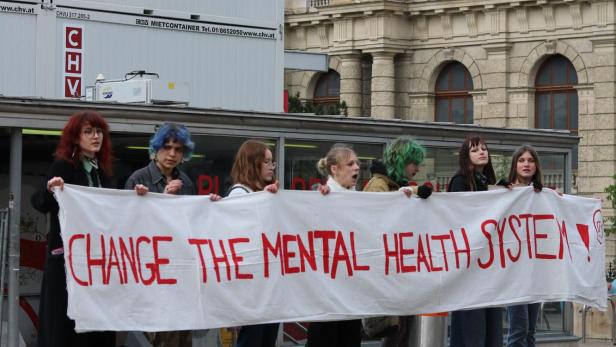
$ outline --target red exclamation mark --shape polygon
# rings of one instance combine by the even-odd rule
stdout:
[[[577,229],[587,250],[589,251],[589,238],[588,225],[580,224],[576,224]],[[590,263],[590,257],[588,254],[588,260]]]

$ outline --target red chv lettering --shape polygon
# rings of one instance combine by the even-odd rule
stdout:
[[[547,239],[548,237],[547,233],[538,233],[537,228],[537,221],[554,219],[554,215],[548,214],[546,215],[534,215],[533,217],[534,226],[533,224],[534,229],[535,251],[535,255],[537,259],[556,259],[557,256],[553,254],[540,253],[538,246],[538,239]]]
[[[417,270],[416,266],[412,265],[408,265],[408,266],[404,264],[404,259],[405,255],[412,256],[416,251],[412,248],[404,248],[404,238],[413,238],[413,232],[403,232],[398,234],[394,234],[395,238],[397,236],[399,240],[399,257],[400,269],[402,273],[412,272],[416,272]]]
[[[329,230],[314,230],[314,237],[322,239],[323,253],[324,273],[329,273],[329,241],[334,239],[336,236],[336,232]]]
[[[339,261],[344,261],[347,267],[347,273],[350,278],[353,275],[351,262],[343,237],[342,232],[338,231],[337,234],[335,246],[334,257],[332,264],[331,278],[335,280]]]
[[[481,231],[488,241],[489,252],[489,256],[488,261],[484,262],[479,258],[477,260],[479,265],[482,269],[486,269],[493,263],[494,257],[494,252],[493,245],[490,232],[486,230],[486,227],[492,223],[496,229],[498,225],[497,221],[492,219],[484,221],[481,225]]]
[[[397,234],[393,234],[394,243],[394,247],[393,251],[390,251],[388,245],[387,234],[383,234],[383,238],[385,257],[385,274],[388,275],[389,273],[389,258],[392,257],[395,259],[396,273],[400,273],[400,260],[398,254],[398,247],[399,249]]]
[[[205,259],[203,253],[201,246],[206,245],[208,244],[209,240],[205,239],[194,239],[192,238],[188,240],[189,244],[194,245],[196,245],[198,250],[200,259],[202,274],[202,281],[203,283],[207,283],[207,275]]]
[[[240,264],[243,260],[243,257],[236,255],[235,244],[240,243],[247,243],[250,241],[249,238],[233,238],[228,241],[230,249],[232,256],[232,260],[234,264],[235,272],[235,277],[238,279],[252,279],[254,275],[250,274],[244,274],[240,273],[239,268]]]
[[[281,240],[280,232],[278,232],[276,239],[275,246],[272,246],[267,238],[266,234],[262,233],[262,244],[264,264],[264,277],[269,279],[269,266],[270,262],[269,260],[268,251],[272,253],[276,258],[280,258],[281,265],[280,267],[282,276],[284,274],[283,257],[282,253]]]
[[[75,234],[70,237],[69,242],[69,250],[68,248],[69,253],[68,255],[69,267],[71,274],[74,279],[79,285],[88,287],[89,283],[87,282],[82,280],[75,274],[73,266],[73,257],[72,259],[73,251],[72,253],[73,247],[73,243],[77,240],[86,238],[84,234]]]

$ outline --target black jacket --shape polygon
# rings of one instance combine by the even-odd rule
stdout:
[[[449,183],[447,191],[452,192],[471,191],[471,188],[467,181],[467,177],[460,172],[457,172],[451,179]],[[485,176],[481,177],[480,174],[474,174],[474,182],[476,187],[476,191],[487,191],[489,182]]]
[[[47,243],[48,247],[47,252],[63,246],[60,234],[60,227],[58,217],[59,206],[52,193],[47,190],[47,182],[54,177],[62,177],[65,183],[84,186],[89,186],[87,174],[80,161],[76,166],[73,163],[62,160],[55,160],[52,165],[47,176],[36,193],[32,194],[31,201],[33,207],[42,213],[51,213],[50,224],[50,229],[47,238]],[[99,169],[98,172],[102,187],[109,188],[110,184],[109,178]]]

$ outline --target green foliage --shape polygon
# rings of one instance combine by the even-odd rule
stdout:
[[[492,162],[496,177],[496,181],[503,179],[508,180],[508,178],[510,167],[510,162],[511,158],[503,155],[492,155]]]
[[[339,102],[335,104],[316,104],[311,100],[304,100],[300,99],[299,92],[295,96],[289,95],[288,99],[289,113],[313,113],[319,115],[341,115],[348,116],[348,109],[347,105],[345,101]]]
[[[612,234],[616,232],[616,217],[612,216],[604,216],[604,222],[605,234],[608,235]],[[607,200],[610,201],[612,209],[616,209],[616,184],[615,182],[604,189],[604,192],[607,193]],[[613,178],[616,183],[616,176],[616,175],[614,175]]]

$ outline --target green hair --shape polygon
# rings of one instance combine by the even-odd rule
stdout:
[[[405,170],[405,167],[409,164],[414,164],[419,165],[423,162],[425,154],[425,149],[418,143],[408,138],[397,138],[387,145],[384,152],[384,163],[389,177],[390,177],[397,182],[403,182],[407,181]]]

